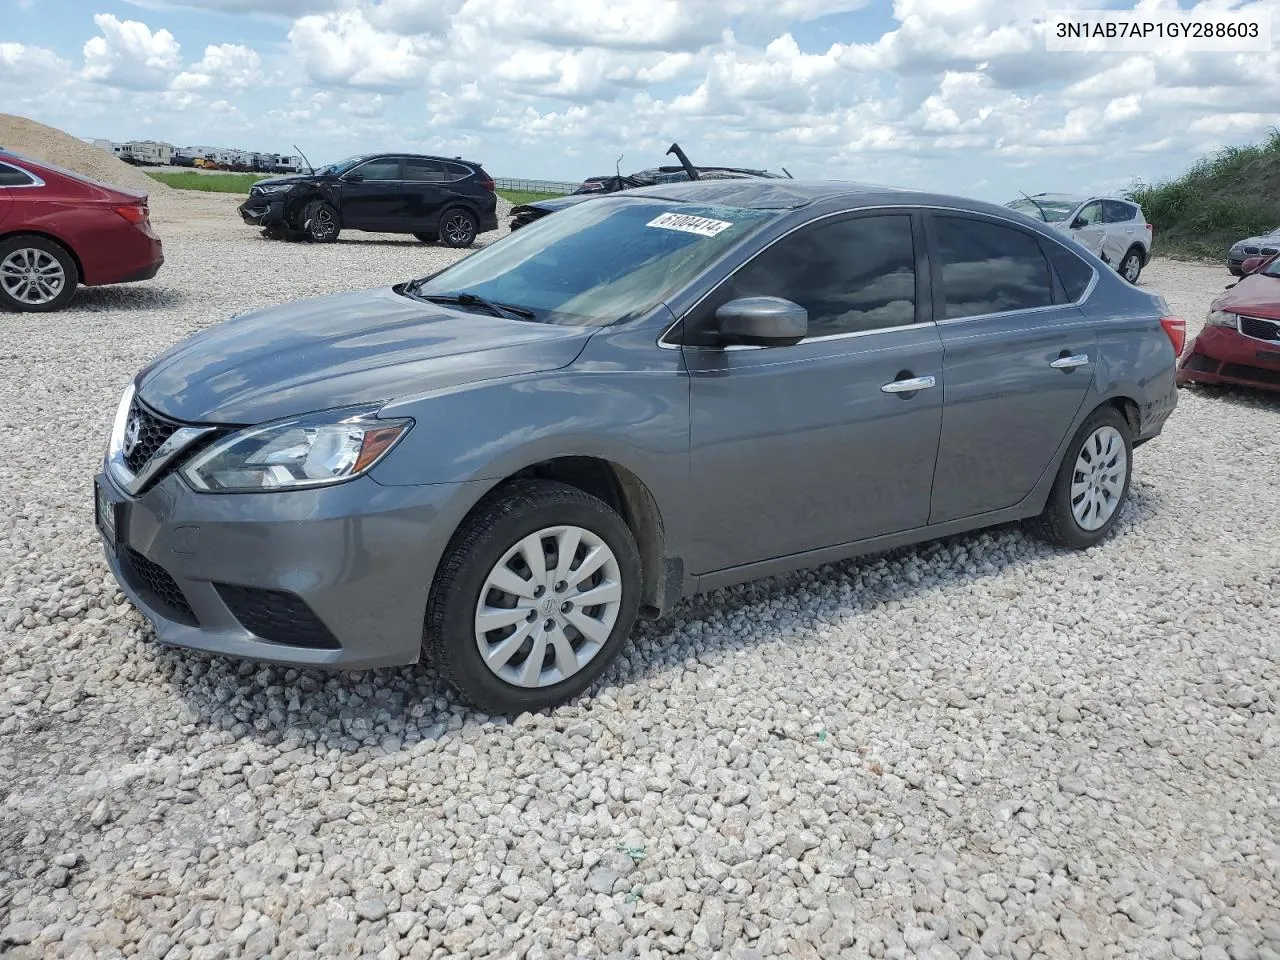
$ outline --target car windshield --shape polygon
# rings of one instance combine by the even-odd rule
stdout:
[[[368,155],[361,155],[350,157],[317,169],[315,174],[340,176],[348,170],[367,158]]]
[[[1033,201],[1029,199],[1019,199],[1005,205],[1010,208],[1046,222],[1062,222],[1078,204],[1074,201],[1040,199]]]
[[[471,294],[499,304],[532,310],[535,321],[571,325],[605,325],[645,311],[662,302],[701,273],[733,245],[776,216],[778,212],[717,205],[674,203],[653,199],[614,196],[588,200],[545,217],[435,275],[404,288],[404,293],[422,298]]]

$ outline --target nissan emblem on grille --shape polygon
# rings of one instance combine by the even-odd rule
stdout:
[[[141,430],[141,425],[136,411],[130,416],[125,430],[123,450],[126,456],[131,455],[136,447],[140,438]]]

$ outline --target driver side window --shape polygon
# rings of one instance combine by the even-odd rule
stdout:
[[[916,323],[915,262],[911,217],[905,214],[863,216],[809,225],[776,242],[734,273],[715,299],[716,306],[740,297],[773,296],[791,300],[808,310],[808,339],[888,328]]]
[[[359,174],[366,181],[392,181],[400,179],[400,160],[394,159],[377,159],[369,161],[356,167],[351,173]]]
[[[1083,222],[1084,226],[1093,226],[1101,223],[1103,218],[1102,212],[1103,210],[1101,201],[1095,201],[1086,205],[1079,214],[1077,219]]]

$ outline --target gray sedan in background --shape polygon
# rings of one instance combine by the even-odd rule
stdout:
[[[331,296],[241,316],[180,343],[141,371],[122,396],[96,487],[96,516],[113,574],[165,643],[290,664],[353,668],[412,663],[424,653],[467,698],[490,712],[537,711],[584,691],[618,654],[638,616],[661,618],[682,597],[763,576],[1015,520],[1029,520],[1053,542],[1080,549],[1097,543],[1113,529],[1129,489],[1135,447],[1157,435],[1177,404],[1173,369],[1184,331],[1160,298],[1132,286],[1050,226],[1005,208],[943,196],[840,183],[740,181],[663,185],[590,200],[543,219],[431,276],[385,289]]]

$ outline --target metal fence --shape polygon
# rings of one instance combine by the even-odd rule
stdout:
[[[581,184],[559,181],[555,181],[501,178],[495,178],[495,187],[499,190],[519,191],[523,192],[553,194],[569,194],[578,188]]]

